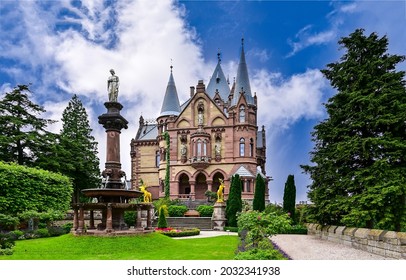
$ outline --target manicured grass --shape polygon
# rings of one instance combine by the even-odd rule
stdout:
[[[222,236],[207,238],[179,239],[174,239],[157,233],[145,234],[147,235],[131,236],[105,237],[85,236],[75,236],[68,234],[57,237],[45,238],[16,241],[16,245],[14,248],[14,254],[9,256],[0,256],[0,260],[230,260],[234,258],[239,241],[238,236]]]

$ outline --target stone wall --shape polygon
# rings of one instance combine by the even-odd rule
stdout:
[[[336,242],[342,244],[383,256],[398,259],[406,259],[406,232],[398,232],[382,230],[362,228],[354,228],[342,226],[338,226],[330,225],[324,226],[317,224],[312,224],[310,223],[306,225],[308,229],[308,235],[313,235],[325,240]]]

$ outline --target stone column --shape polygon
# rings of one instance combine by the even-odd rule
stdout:
[[[76,231],[78,228],[78,210],[76,204],[74,207],[73,223],[73,227],[72,229]]]
[[[190,194],[190,199],[193,201],[195,201],[195,183],[194,181],[190,181],[190,185],[191,189]]]
[[[212,218],[212,224],[213,230],[218,230],[223,231],[225,226],[226,220],[226,214],[225,216],[226,203],[224,202],[216,202],[214,205],[213,213]]]
[[[95,229],[94,220],[94,211],[92,210],[90,210],[89,213],[90,218],[89,223],[89,229]]]
[[[147,206],[147,228],[145,229],[152,229],[152,221],[151,208],[152,208],[151,206]]]
[[[142,208],[139,206],[137,206],[137,214],[136,229],[142,229]]]
[[[113,220],[112,205],[109,203],[107,206],[106,228],[106,232],[112,232],[113,230]]]
[[[78,234],[79,232],[79,234],[84,232],[84,213],[83,206],[80,206],[79,209],[78,227],[76,231]]]

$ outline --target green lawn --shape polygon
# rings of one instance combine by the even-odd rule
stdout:
[[[14,254],[9,256],[0,256],[0,260],[229,260],[233,259],[238,246],[239,240],[237,236],[222,236],[207,238],[179,239],[175,239],[156,233],[134,236],[105,237],[85,236],[76,236],[69,234],[57,237],[16,241],[16,245],[14,248]]]

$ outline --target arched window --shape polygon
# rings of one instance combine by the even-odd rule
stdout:
[[[239,108],[239,122],[242,123],[246,121],[246,117],[245,106],[243,105],[242,104]]]
[[[250,152],[249,156],[251,157],[254,156],[254,143],[253,138],[250,138]]]
[[[246,139],[242,138],[240,140],[240,156],[245,156],[245,140]]]

